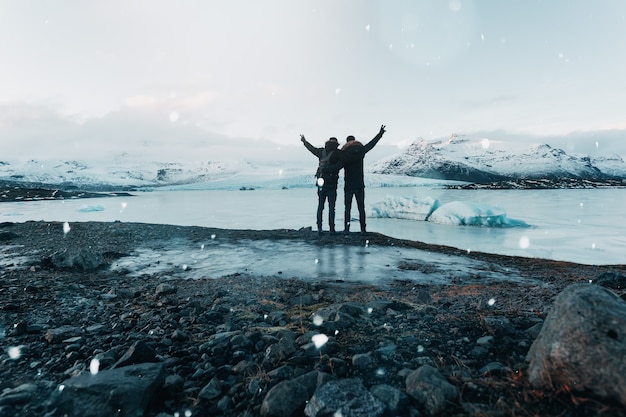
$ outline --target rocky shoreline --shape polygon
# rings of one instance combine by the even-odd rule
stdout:
[[[593,266],[554,261],[474,253],[394,239],[374,233],[367,234],[371,245],[394,245],[472,257],[498,268],[510,268],[534,283],[459,281],[449,285],[427,285],[408,280],[384,282],[379,285],[338,281],[305,282],[297,277],[257,276],[252,270],[220,278],[180,279],[158,274],[135,277],[107,268],[116,259],[131,255],[134,249],[180,236],[198,243],[217,233],[228,241],[296,239],[315,245],[338,244],[338,237],[320,236],[308,229],[263,231],[233,230],[130,223],[77,223],[65,234],[62,223],[28,222],[0,224],[0,253],[4,255],[0,283],[0,416],[218,416],[327,416],[331,415],[356,416],[534,416],[626,416],[621,400],[562,383],[539,387],[528,379],[528,355],[557,296],[573,284],[604,282],[611,292],[624,298],[623,282],[626,266]],[[344,245],[362,244],[359,234],[339,237]],[[425,269],[423,265],[407,265],[398,260],[397,267]],[[624,335],[608,331],[609,338],[619,340]]]

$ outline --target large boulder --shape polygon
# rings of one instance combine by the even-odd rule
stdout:
[[[363,385],[362,381],[357,378],[330,381],[317,389],[311,400],[307,403],[304,411],[306,416],[311,417],[320,417],[340,415],[346,417],[373,417],[382,416],[385,410],[385,405],[371,394]]]
[[[457,387],[449,383],[444,376],[439,373],[434,367],[428,365],[424,365],[419,368],[408,375],[405,381],[406,391],[412,398],[418,402],[428,415],[436,415],[440,413],[451,404],[458,402],[459,395],[459,391]]]
[[[48,416],[79,417],[85,416],[96,417],[107,417],[111,416],[128,417],[142,416],[154,394],[163,384],[165,380],[165,366],[161,363],[146,363],[109,370],[102,371],[96,374],[86,373],[66,380],[53,392],[48,400],[47,404],[49,411]]]
[[[97,253],[89,249],[83,248],[79,249],[67,249],[61,250],[42,260],[42,265],[47,268],[62,270],[91,271],[95,271],[109,266],[101,253]]]
[[[531,347],[527,356],[529,364],[528,378],[535,387],[558,387],[567,386],[573,390],[590,392],[601,398],[615,400],[626,407],[626,360],[626,303],[614,293],[600,286],[588,284],[575,284],[568,287],[558,295],[539,335]]]

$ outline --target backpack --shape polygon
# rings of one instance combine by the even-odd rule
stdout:
[[[327,152],[325,148],[322,152],[322,157],[319,158],[319,164],[315,176],[316,178],[320,178],[324,177],[328,178],[332,174],[327,169],[330,164],[330,160],[334,152],[334,151]]]

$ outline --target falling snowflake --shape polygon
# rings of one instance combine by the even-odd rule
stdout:
[[[90,372],[92,375],[96,375],[99,372],[100,362],[99,360],[94,358],[94,359],[91,360],[90,365]]]
[[[8,350],[8,354],[11,360],[12,359],[19,359],[21,356],[21,346],[16,346],[14,347],[10,347]]]
[[[64,235],[67,235],[71,229],[69,222],[65,222],[63,225],[63,229]]]
[[[519,247],[522,249],[526,249],[528,248],[530,244],[530,240],[528,237],[524,236],[520,238],[519,243]]]
[[[492,299],[489,299],[488,304],[489,306],[493,306],[495,304],[496,300],[494,298],[490,298]]]
[[[324,321],[322,317],[321,316],[316,314],[316,315],[313,316],[312,320],[314,325],[316,326],[320,326],[322,325]]]
[[[328,337],[324,334],[317,334],[312,337],[311,340],[317,349],[319,349],[325,345],[328,341]]]

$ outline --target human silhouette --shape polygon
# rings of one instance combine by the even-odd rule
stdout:
[[[339,160],[343,162],[344,174],[344,203],[345,207],[344,220],[344,233],[348,233],[350,229],[351,209],[353,196],[356,201],[359,214],[360,229],[362,233],[366,233],[365,194],[364,172],[363,163],[365,154],[371,150],[378,142],[382,137],[385,132],[385,125],[381,125],[380,129],[377,135],[365,145],[358,141],[351,135],[346,138],[347,142],[342,148],[339,154]]]
[[[318,234],[322,234],[323,212],[326,200],[328,201],[329,211],[328,215],[329,229],[331,234],[336,234],[335,223],[335,209],[337,197],[337,186],[339,175],[339,171],[342,167],[343,163],[339,161],[338,141],[335,137],[331,137],[325,144],[323,148],[318,148],[309,143],[303,135],[301,135],[301,141],[308,150],[318,158],[319,164],[316,174],[316,183],[318,190],[317,224]]]

